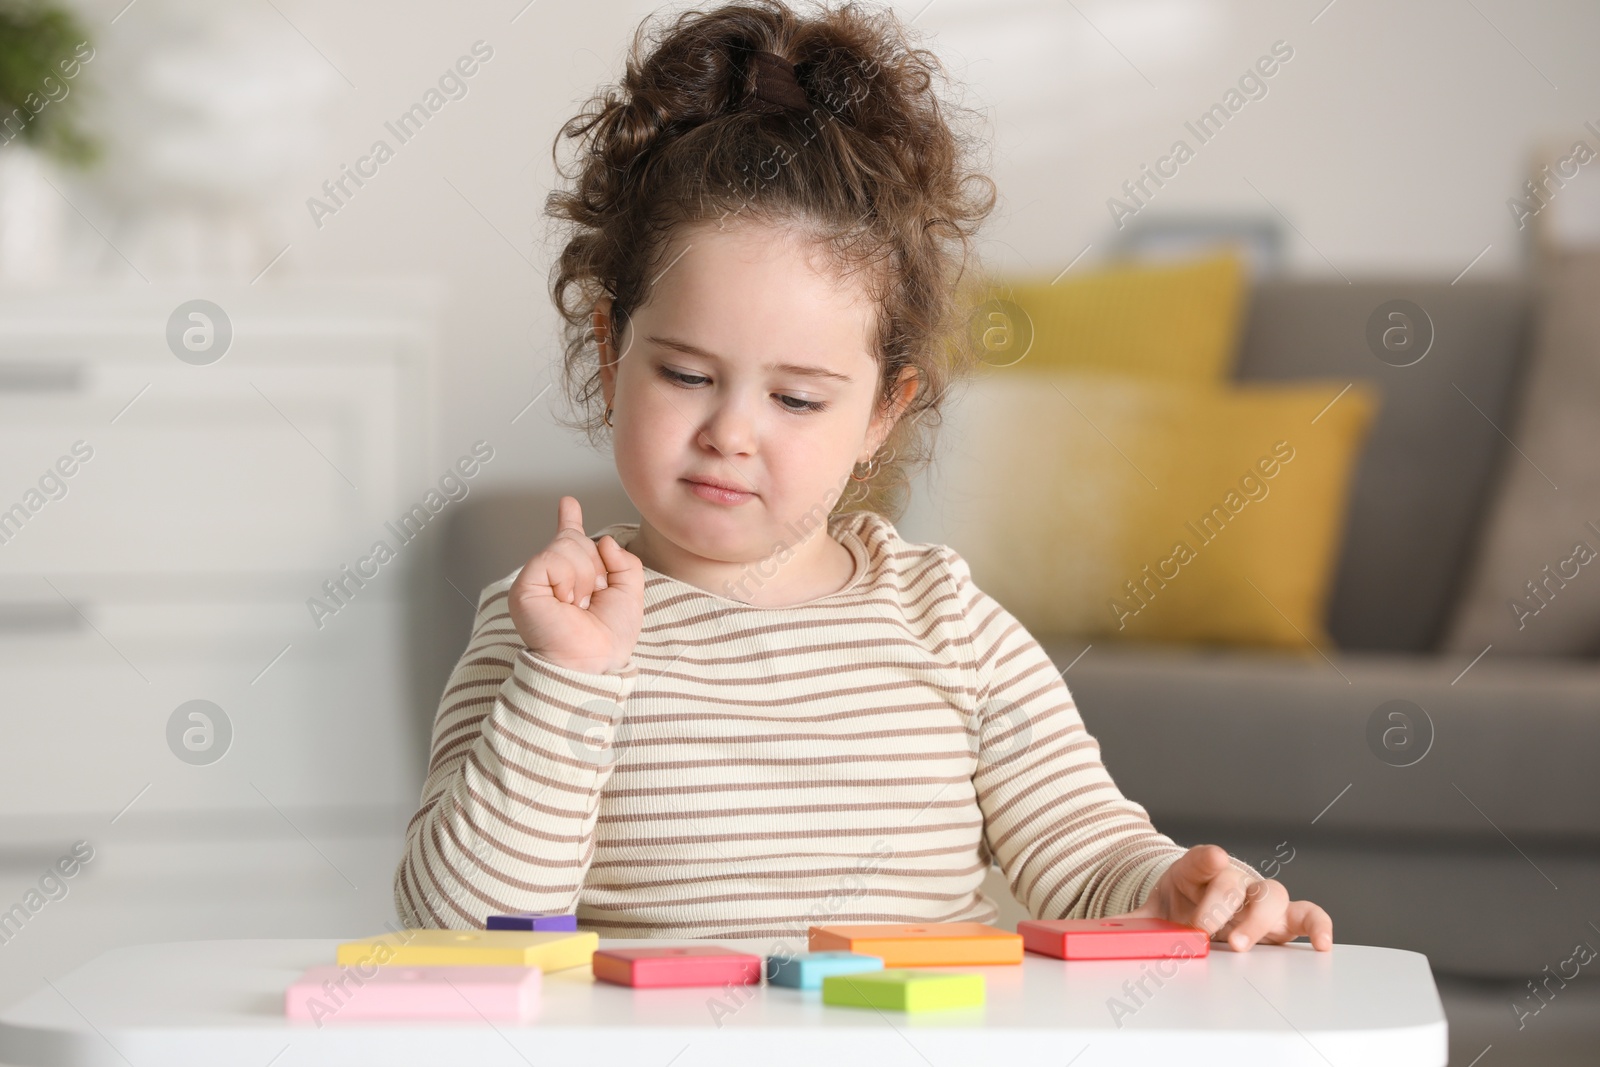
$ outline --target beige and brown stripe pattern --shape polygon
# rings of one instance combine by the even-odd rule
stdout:
[[[1058,670],[1028,632],[972,582],[966,563],[946,545],[906,543],[888,520],[870,511],[832,517],[829,530],[856,558],[856,573],[845,589],[802,605],[756,608],[646,570],[644,627],[627,668],[593,675],[556,666],[525,649],[506,611],[511,575],[483,590],[470,642],[449,680],[436,718],[428,773],[395,880],[397,915],[409,927],[480,928],[492,912],[576,910],[581,925],[608,937],[793,937],[815,922],[988,921],[998,909],[978,888],[996,859],[1033,917],[1092,917],[1132,910],[1183,848],[1153,829],[1143,808],[1122,796],[1103,766]],[[627,545],[636,524],[600,529]]]

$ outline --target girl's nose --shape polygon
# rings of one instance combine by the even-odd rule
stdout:
[[[756,436],[754,422],[742,404],[735,402],[719,403],[707,413],[700,435],[700,444],[724,456],[747,454],[754,451]]]

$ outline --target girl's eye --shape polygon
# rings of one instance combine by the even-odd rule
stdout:
[[[708,377],[677,372],[663,365],[659,370],[661,375],[669,380],[688,385],[697,385],[709,381]]]
[[[780,394],[778,398],[786,409],[795,412],[817,412],[825,409],[827,403],[819,401],[810,401]]]
[[[823,401],[814,401],[775,393],[785,410],[798,413],[819,412],[826,409],[827,403]],[[709,381],[708,376],[689,374],[677,371],[665,366],[661,366],[657,368],[662,377],[684,386],[697,386]]]

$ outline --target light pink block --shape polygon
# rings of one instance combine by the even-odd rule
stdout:
[[[318,1024],[351,1020],[406,1019],[484,1021],[520,1021],[534,1017],[538,1010],[542,973],[538,967],[500,966],[403,967],[370,965],[366,966],[318,966],[309,969],[285,991],[285,1012],[288,1019]]]

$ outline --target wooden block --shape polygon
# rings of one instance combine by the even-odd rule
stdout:
[[[832,975],[851,974],[884,969],[883,960],[878,957],[845,952],[818,952],[787,958],[775,956],[767,958],[766,978],[769,984],[802,989],[820,989],[824,978]]]
[[[487,916],[486,929],[493,930],[554,931],[576,932],[577,928],[576,916],[571,914],[545,914],[529,912]]]
[[[593,955],[594,978],[607,982],[639,988],[701,986],[723,986],[729,984],[760,984],[763,962],[759,956],[713,946],[664,946],[656,947],[600,950]]]
[[[960,1007],[981,1006],[985,1003],[985,981],[982,973],[957,974],[898,969],[887,969],[882,971],[830,976],[823,980],[822,997],[824,1004],[863,1007],[910,1012],[934,1011]]]
[[[320,966],[308,969],[285,992],[285,1014],[290,1020],[313,1022],[320,1026],[326,1022],[387,1019],[527,1021],[537,1015],[542,972],[536,968],[513,966],[391,967],[361,967]]]
[[[1068,960],[1205,957],[1209,951],[1209,939],[1203,930],[1154,918],[1107,918],[1087,920],[1025,920],[1018,923],[1018,931],[1029,951]]]
[[[338,945],[336,963],[342,966],[365,964],[420,967],[439,966],[512,966],[535,967],[548,972],[587,965],[598,947],[598,935],[591,932],[470,931],[442,929],[409,929]]]
[[[880,957],[886,968],[928,966],[1021,964],[1023,956],[1023,941],[1020,935],[979,923],[933,923],[929,924],[853,924],[809,927],[809,947],[812,952],[841,951]]]

